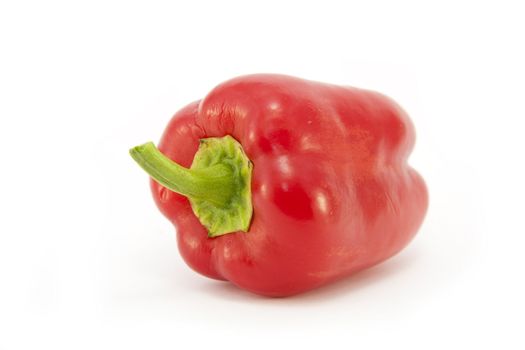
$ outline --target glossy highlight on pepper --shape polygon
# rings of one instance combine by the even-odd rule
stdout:
[[[157,148],[151,142],[129,150],[131,155],[150,176],[153,196],[159,209],[176,227],[179,250],[187,264],[199,273],[212,278],[229,281],[246,290],[268,296],[287,296],[307,291],[345,277],[383,261],[394,255],[407,245],[420,227],[428,206],[428,194],[423,178],[406,162],[416,140],[414,128],[407,114],[390,98],[373,91],[315,82],[283,75],[259,74],[235,78],[217,86],[204,99],[191,103],[172,117]]]

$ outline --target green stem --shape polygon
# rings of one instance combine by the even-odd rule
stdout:
[[[232,137],[227,135],[223,137],[202,139],[190,169],[182,167],[161,153],[153,143],[149,142],[131,149],[130,154],[135,161],[157,182],[172,191],[186,196],[189,200],[193,211],[203,226],[207,227],[209,236],[213,237],[232,232],[241,231],[248,232],[253,211],[251,199],[251,184],[252,164],[246,155],[241,145]]]
[[[172,191],[194,199],[205,199],[219,206],[226,206],[233,194],[234,190],[233,172],[231,168],[224,164],[216,164],[208,168],[192,170],[185,168],[163,155],[151,141],[142,145],[134,147],[130,150],[130,154],[135,161],[154,179],[159,183]]]

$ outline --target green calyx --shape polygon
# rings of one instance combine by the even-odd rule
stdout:
[[[153,179],[163,186],[188,198],[193,211],[203,226],[207,228],[209,237],[214,237],[238,231],[248,232],[253,211],[251,199],[251,184],[252,164],[244,152],[241,145],[232,137],[228,135],[224,137],[200,139],[200,144],[190,168],[185,168],[174,162],[165,156],[150,142],[130,149],[130,155]]]

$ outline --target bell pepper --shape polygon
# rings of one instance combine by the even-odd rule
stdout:
[[[227,280],[244,289],[262,295],[280,297],[301,293],[337,280],[382,262],[402,250],[412,239],[421,225],[427,209],[428,195],[423,178],[406,163],[415,141],[414,127],[407,114],[392,99],[373,91],[320,83],[283,75],[258,74],[235,78],[217,86],[202,100],[191,103],[175,114],[169,123],[157,147],[151,142],[132,148],[129,153],[151,177],[151,189],[158,208],[176,227],[178,247],[186,263],[197,272],[214,279]]]

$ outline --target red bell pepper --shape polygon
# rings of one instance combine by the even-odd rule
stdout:
[[[406,163],[414,143],[414,128],[406,113],[391,99],[377,92],[314,82],[283,75],[251,75],[233,79],[216,87],[202,100],[189,104],[171,119],[157,149],[151,142],[131,149],[130,154],[153,178],[151,185],[154,199],[161,211],[176,227],[179,250],[189,266],[205,276],[230,282],[252,292],[269,296],[288,296],[321,286],[381,262],[397,253],[409,243],[422,223],[428,204],[427,188],[421,176]]]

